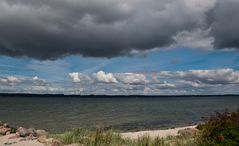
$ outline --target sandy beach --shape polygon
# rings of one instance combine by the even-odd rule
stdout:
[[[178,131],[181,130],[191,128],[195,128],[196,126],[195,124],[194,126],[178,127],[178,128],[162,130],[151,130],[145,131],[133,132],[129,132],[121,133],[121,134],[123,138],[132,139],[136,139],[139,137],[147,135],[148,136],[152,138],[158,137],[163,138],[167,137],[168,136],[174,136],[178,135]],[[16,134],[11,134],[9,135],[1,136],[0,139],[0,145],[3,146],[11,145],[12,146],[45,146],[45,144],[38,142],[36,139],[32,140],[28,140],[25,138],[20,137],[18,138],[8,139]]]
[[[181,130],[190,128],[194,128],[197,126],[195,125],[193,126],[180,127],[176,128],[163,130],[151,130],[145,131],[133,132],[129,132],[123,133],[121,134],[123,138],[136,139],[139,137],[147,135],[148,136],[152,138],[158,137],[163,138],[167,137],[168,136],[174,136],[178,135],[178,131]]]
[[[15,134],[11,134],[9,135],[1,136],[0,139],[0,145],[3,146],[11,145],[12,146],[43,146],[45,145],[39,142],[35,139],[36,140],[27,140],[27,139],[22,137],[10,139],[8,138],[15,136]]]

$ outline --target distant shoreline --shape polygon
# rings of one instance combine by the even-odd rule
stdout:
[[[228,94],[210,95],[84,95],[66,94],[41,94],[23,93],[0,93],[0,98],[3,97],[66,97],[73,98],[77,97],[78,98],[112,98],[110,97],[119,98],[148,98],[148,97],[153,98],[157,98],[174,97],[215,97],[215,96],[219,97],[223,97],[230,96],[239,97],[239,95],[237,94]]]

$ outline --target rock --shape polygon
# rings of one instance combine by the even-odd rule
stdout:
[[[30,135],[26,137],[26,140],[32,140],[36,138],[32,135],[34,134],[28,134]]]
[[[39,142],[42,143],[46,143],[47,141],[48,136],[47,135],[43,135],[37,138],[38,143]]]
[[[3,126],[3,127],[8,128],[9,127],[8,123],[4,123]]]
[[[44,135],[48,136],[48,132],[47,132],[44,130],[39,129],[35,131],[36,135],[36,137],[44,136]]]
[[[11,133],[11,131],[7,131],[6,134],[6,135],[10,135]]]
[[[29,136],[30,133],[29,133],[28,129],[21,127],[20,126],[17,130],[18,133],[19,131],[20,136],[23,137]]]
[[[2,126],[0,128],[0,134],[2,135],[6,135],[6,133],[10,131],[11,133],[11,128],[7,128]]]
[[[18,132],[16,132],[16,135],[20,137],[20,133]]]
[[[29,133],[29,135],[31,135],[35,137],[36,137],[36,130],[34,128],[30,128],[28,129],[27,129]]]
[[[193,128],[188,128],[180,130],[178,132],[179,135],[184,136],[196,136],[196,135],[198,131],[197,129]]]
[[[5,135],[6,131],[1,127],[0,128],[0,133],[1,135]]]
[[[3,126],[3,127],[8,128],[9,127],[8,123],[4,123]]]

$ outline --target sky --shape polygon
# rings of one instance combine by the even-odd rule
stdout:
[[[0,0],[0,92],[4,93],[75,94],[87,95],[91,94],[102,95],[130,95],[134,94],[147,95],[171,95],[226,94],[238,94],[239,80],[239,8],[239,0],[150,0],[75,0]]]

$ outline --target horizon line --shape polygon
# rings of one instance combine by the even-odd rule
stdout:
[[[12,96],[17,97],[15,96],[36,97],[47,97],[51,96],[56,97],[79,97],[83,98],[90,97],[129,97],[133,98],[148,97],[204,97],[223,96],[239,96],[239,94],[194,94],[176,95],[136,95],[138,94],[132,95],[117,95],[119,94],[114,95],[104,94],[106,95],[100,94],[89,94],[85,95],[77,94],[57,94],[51,93],[47,94],[39,93],[0,93],[0,97],[8,97]]]

